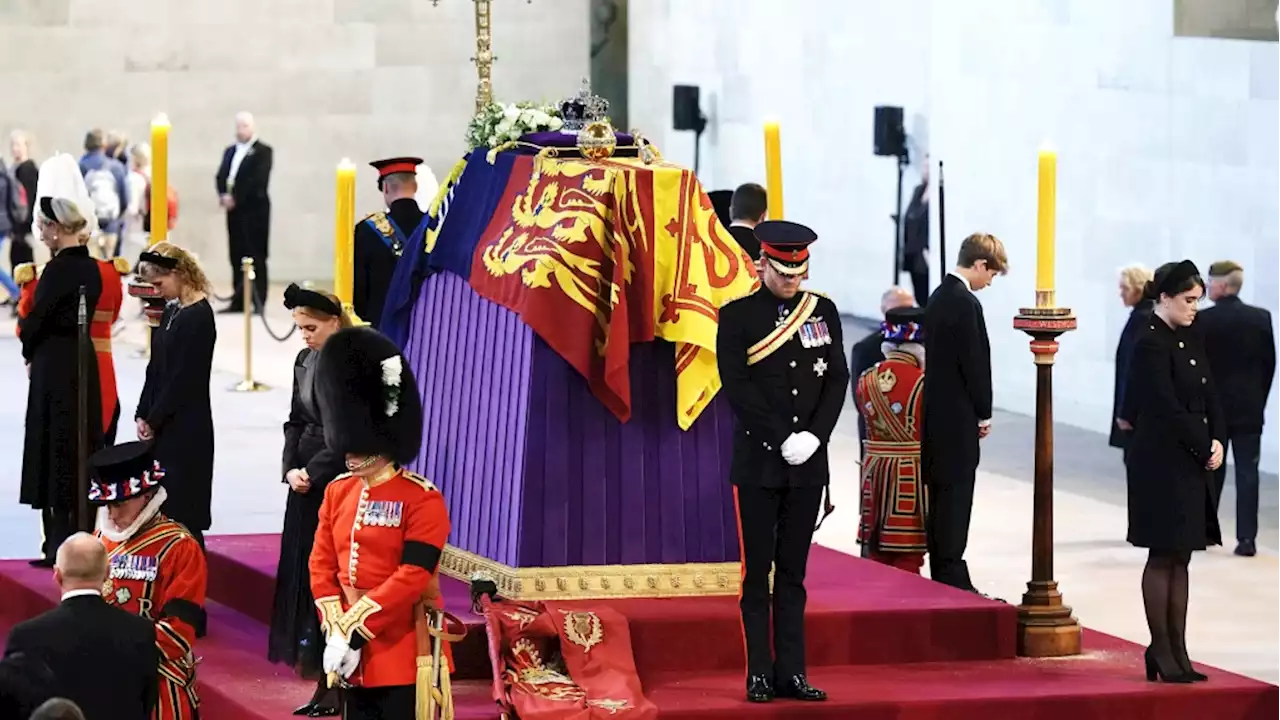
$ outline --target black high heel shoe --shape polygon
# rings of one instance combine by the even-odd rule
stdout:
[[[1180,671],[1171,675],[1164,672],[1155,660],[1150,647],[1144,651],[1144,659],[1146,676],[1147,682],[1155,682],[1158,680],[1165,683],[1186,684],[1191,684],[1194,680],[1190,674]]]

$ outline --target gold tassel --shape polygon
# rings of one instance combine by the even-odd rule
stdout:
[[[415,682],[415,720],[454,720],[454,708],[447,660],[442,659],[438,688],[432,686],[433,657],[420,655],[417,659],[417,668]]]

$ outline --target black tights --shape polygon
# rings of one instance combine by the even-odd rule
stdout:
[[[1193,670],[1186,647],[1186,626],[1189,586],[1188,566],[1190,559],[1190,551],[1168,551],[1151,549],[1142,577],[1142,592],[1147,621],[1151,636],[1151,651],[1162,672],[1171,675]]]

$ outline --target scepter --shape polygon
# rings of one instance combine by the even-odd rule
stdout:
[[[88,493],[88,463],[89,447],[88,424],[92,419],[88,418],[88,396],[89,374],[88,359],[93,357],[89,332],[86,293],[85,285],[80,285],[78,290],[77,383],[77,475],[76,490],[78,494],[76,506],[78,514],[77,523],[78,530],[85,532],[93,532],[93,524],[89,512]]]

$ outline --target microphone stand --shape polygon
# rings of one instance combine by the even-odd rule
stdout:
[[[938,193],[939,215],[939,236],[940,250],[939,259],[940,273],[945,273],[947,268],[946,235],[945,212],[945,191],[943,167],[943,163],[940,159],[938,171]]]

